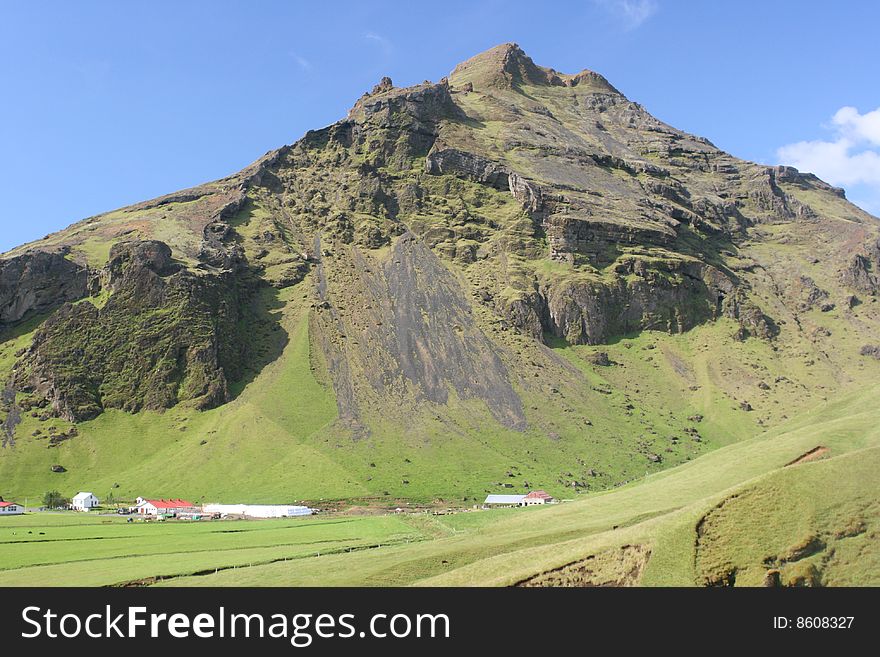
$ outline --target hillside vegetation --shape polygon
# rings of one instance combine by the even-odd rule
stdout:
[[[537,65],[515,44],[503,44],[462,63],[444,80],[398,89],[386,78],[356,102],[346,118],[275,151],[227,178],[84,220],[0,257],[0,495],[18,501],[58,489],[68,496],[87,489],[102,498],[187,497],[199,502],[291,502],[390,509],[409,504],[462,509],[480,503],[487,494],[543,488],[557,498],[580,500],[625,486],[727,456],[741,441],[770,440],[805,414],[873,386],[880,373],[880,224],[812,174],[738,160],[704,139],[665,125],[592,70],[568,75]],[[710,549],[699,558],[707,580],[754,576],[753,565],[729,562]],[[708,540],[742,513],[748,495],[705,521]],[[705,488],[647,514],[698,502],[716,489],[708,477]],[[630,549],[627,559],[638,563],[648,552]],[[547,519],[568,513],[566,505],[546,512]],[[640,577],[653,578],[654,556]]]
[[[878,585],[880,517],[876,492],[880,483],[880,427],[876,410],[866,403],[878,393],[875,386],[819,408],[777,430],[721,448],[684,465],[648,476],[619,490],[590,494],[579,500],[550,507],[470,512],[444,516],[405,514],[379,517],[303,519],[280,521],[134,525],[93,517],[31,515],[0,520],[0,553],[4,554],[0,585],[71,584],[108,585],[128,583],[182,586],[447,585],[737,585]]]

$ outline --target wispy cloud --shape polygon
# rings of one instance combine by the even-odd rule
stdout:
[[[793,166],[801,170],[813,173],[831,184],[855,188],[853,200],[874,213],[880,212],[880,108],[862,114],[854,107],[844,106],[835,113],[826,129],[832,133],[830,140],[801,141],[780,147],[776,152],[779,163]]]
[[[304,71],[308,72],[312,70],[313,66],[311,62],[305,58],[292,51],[289,54],[300,68]]]
[[[638,28],[659,11],[659,4],[657,0],[592,0],[598,5],[621,21],[625,29],[630,30]]]
[[[363,35],[363,39],[371,43],[378,45],[384,55],[387,57],[391,55],[393,49],[393,45],[388,39],[381,35],[374,32],[368,32]]]

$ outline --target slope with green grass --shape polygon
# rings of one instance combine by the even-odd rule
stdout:
[[[780,584],[878,585],[876,562],[880,518],[877,503],[880,426],[871,401],[878,391],[875,387],[821,407],[778,430],[719,449],[692,462],[645,478],[621,489],[594,494],[582,500],[547,508],[464,514],[451,521],[452,536],[367,553],[306,559],[292,567],[280,564],[173,581],[173,585],[512,585],[602,555],[610,574],[595,572],[592,583],[614,582],[623,546],[643,546],[648,556],[636,584],[649,585],[763,584],[769,571],[781,570]],[[820,444],[829,450],[826,459],[785,466]],[[730,580],[706,578],[720,564],[741,574]],[[802,551],[814,536],[823,547]]]
[[[878,571],[880,424],[872,401],[878,391],[876,386],[823,405],[773,431],[720,448],[690,462],[621,487],[551,507],[467,512],[441,516],[403,513],[391,516],[314,518],[276,521],[143,524],[90,516],[36,514],[0,520],[0,585],[111,585],[126,582],[179,586],[508,585],[528,583],[543,585],[876,585]],[[819,448],[819,458],[802,458]]]
[[[401,89],[384,82],[358,101],[347,118],[277,150],[230,177],[91,218],[0,257],[0,496],[34,500],[53,488],[69,496],[83,489],[124,501],[143,495],[226,502],[309,502],[318,505],[393,508],[410,503],[467,509],[493,493],[542,488],[561,499],[577,499],[643,479],[782,426],[818,405],[869,386],[880,376],[879,224],[813,175],[738,160],[704,140],[661,123],[590,70],[569,76],[534,64],[516,45],[507,43],[470,59],[442,81]]]

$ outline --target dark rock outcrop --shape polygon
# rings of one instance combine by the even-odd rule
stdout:
[[[87,293],[89,275],[86,268],[66,258],[64,252],[51,252],[34,250],[6,260],[0,260],[0,327],[16,323],[29,315],[47,312],[55,309],[65,302],[82,299]]]
[[[880,290],[880,239],[866,246],[862,253],[856,253],[845,267],[841,275],[843,283],[853,289],[873,295],[877,295]]]
[[[509,189],[508,172],[501,166],[477,155],[451,148],[437,149],[435,143],[435,147],[430,151],[426,159],[425,168],[427,173],[437,175],[449,174],[459,176],[500,189]]]

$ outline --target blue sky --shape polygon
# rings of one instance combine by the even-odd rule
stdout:
[[[244,1],[58,2],[5,0],[0,6],[0,252],[85,217],[233,173],[270,150],[343,117],[355,100],[386,74],[399,86],[440,79],[460,61],[501,42],[516,41],[538,63],[567,73],[589,68],[600,72],[629,97],[674,126],[704,136],[734,155],[763,163],[791,163],[846,187],[850,198],[880,215],[880,92],[877,48],[880,2],[620,0],[581,0],[576,2],[446,1],[441,3]]]

